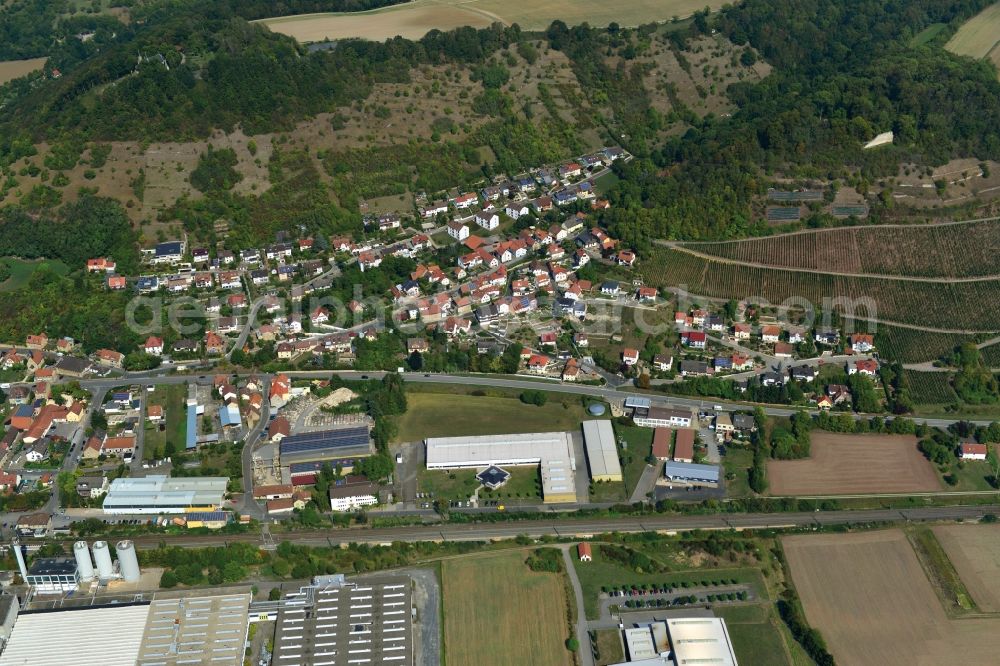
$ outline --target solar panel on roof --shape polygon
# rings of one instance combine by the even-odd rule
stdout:
[[[299,434],[283,438],[278,448],[281,455],[330,449],[359,447],[367,445],[369,441],[369,432],[367,426],[356,427]]]

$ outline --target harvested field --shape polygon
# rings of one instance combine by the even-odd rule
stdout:
[[[572,658],[563,643],[567,636],[566,598],[562,575],[531,572],[524,563],[526,552],[510,552],[486,557],[473,556],[443,561],[442,578],[444,613],[444,642],[447,647],[447,663],[452,666],[521,666],[525,664],[560,666],[572,664]]]
[[[822,272],[796,271],[720,262],[659,246],[640,268],[647,285],[661,287],[684,287],[690,294],[719,299],[746,299],[778,305],[785,302],[801,304],[801,298],[821,307],[826,299],[847,299],[843,301],[830,301],[841,311],[847,303],[846,316],[858,319],[868,318],[947,330],[980,331],[987,332],[1000,329],[1000,313],[981,305],[995,300],[1000,289],[1000,279],[953,282],[918,281],[876,277],[837,276]]]
[[[835,535],[797,535],[782,539],[791,574],[810,625],[820,631],[837,663],[857,665],[900,666],[943,664],[993,664],[1000,645],[1000,622],[992,619],[950,620],[944,612],[906,536],[900,529]]]
[[[955,524],[936,526],[932,529],[934,533],[980,610],[990,612],[1000,612],[1000,526],[984,524]]]
[[[986,57],[1000,41],[1000,2],[987,8],[963,24],[945,46],[947,50],[959,55],[970,56],[977,59]]]
[[[743,262],[778,267],[895,276],[936,277],[978,277],[1000,273],[993,258],[1000,247],[1000,221],[936,225],[850,227],[795,233],[763,238],[713,243],[687,243],[683,246],[700,253]]]
[[[887,493],[932,491],[941,489],[940,483],[932,466],[917,449],[917,438],[910,436],[875,435],[849,435],[817,431],[812,434],[811,458],[799,460],[774,460],[767,462],[771,493],[775,495],[830,495],[860,493]]]
[[[0,85],[40,69],[44,66],[47,59],[46,57],[37,58],[22,60],[4,61],[0,62]]]
[[[410,39],[419,39],[433,29],[446,31],[465,26],[483,28],[500,19],[459,7],[448,7],[437,5],[409,3],[371,12],[338,14],[312,14],[270,19],[263,21],[272,31],[288,35],[302,42],[310,42],[354,38],[382,41],[398,36]]]
[[[605,26],[614,21],[624,26],[634,26],[655,21],[666,21],[675,17],[686,17],[708,6],[714,10],[725,4],[717,0],[706,2],[695,0],[625,0],[615,3],[608,3],[601,0],[558,0],[548,3],[539,3],[526,0],[472,0],[466,3],[455,0],[417,0],[369,12],[312,14],[266,19],[260,21],[271,29],[304,42],[319,41],[326,39],[361,38],[380,41],[399,35],[413,39],[420,38],[433,29],[448,30],[463,26],[485,27],[495,22],[507,24],[518,23],[523,30],[543,31],[557,18],[572,26],[585,20],[593,26]]]

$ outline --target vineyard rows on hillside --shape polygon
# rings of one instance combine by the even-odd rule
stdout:
[[[876,348],[881,358],[906,363],[917,363],[933,361],[951,353],[957,347],[967,342],[978,342],[977,338],[981,336],[945,333],[937,333],[883,324],[878,324],[875,330],[876,336]]]
[[[923,372],[904,370],[905,381],[910,390],[911,399],[918,405],[935,405],[950,404],[960,401],[950,383],[950,374],[942,372]]]
[[[851,314],[858,318],[868,318],[934,328],[973,331],[1000,331],[1000,310],[994,305],[1000,295],[1000,279],[953,283],[914,282],[887,278],[834,276],[829,274],[796,272],[773,268],[749,267],[707,260],[676,250],[657,248],[642,264],[642,273],[647,284],[663,287],[682,287],[692,294],[714,298],[745,300],[780,305],[793,298],[804,299],[822,309],[825,299],[853,299],[853,303],[874,303],[874,310],[868,313],[862,305],[855,305]]]
[[[772,266],[827,271],[925,277],[975,277],[1000,274],[995,255],[1000,246],[1000,222],[977,222],[965,224],[941,226],[881,227],[851,227],[754,239],[713,243],[686,243],[681,245],[700,253],[743,262]]]

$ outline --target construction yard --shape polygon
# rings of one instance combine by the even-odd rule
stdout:
[[[767,467],[771,495],[817,496],[868,493],[922,492],[940,490],[941,484],[933,466],[917,449],[917,438],[910,436],[878,435],[848,435],[817,431],[812,433],[811,457],[799,460],[770,460]]]
[[[1000,620],[989,618],[952,620],[946,615],[904,531],[894,529],[845,534],[801,535],[785,537],[782,542],[793,580],[810,625],[821,632],[828,649],[838,663],[855,665],[994,664],[1000,645]]]

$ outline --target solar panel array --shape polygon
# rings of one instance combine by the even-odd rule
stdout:
[[[845,205],[841,206],[833,206],[831,212],[834,217],[846,217],[850,216],[863,217],[868,214],[868,207],[865,205]]]
[[[231,516],[228,512],[222,511],[216,512],[192,512],[184,514],[184,517],[189,521],[217,522],[222,521],[228,522]]]
[[[354,427],[298,434],[283,438],[280,443],[280,455],[334,449],[359,447],[369,445],[369,431],[367,426]]]
[[[794,202],[817,201],[822,199],[823,195],[822,191],[807,190],[799,191],[785,191],[771,190],[768,194],[768,198],[773,201],[786,202]]]
[[[771,221],[791,221],[800,220],[801,212],[798,207],[779,207],[769,207],[767,210],[767,219]]]

